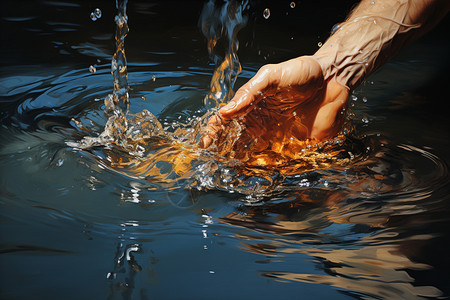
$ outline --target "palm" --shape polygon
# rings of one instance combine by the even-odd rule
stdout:
[[[280,153],[286,150],[292,151],[292,145],[308,139],[320,140],[335,135],[341,128],[344,118],[342,111],[345,107],[348,95],[347,89],[334,81],[325,81],[319,64],[310,57],[302,57],[279,64],[265,66],[246,84],[239,89],[231,102],[219,111],[221,117],[212,117],[208,124],[209,135],[218,145],[226,136],[228,121],[239,118],[239,124],[244,128],[234,146],[235,150],[249,148],[254,152],[258,152],[268,149]]]

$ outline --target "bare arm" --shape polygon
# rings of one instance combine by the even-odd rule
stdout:
[[[326,79],[334,76],[338,82],[352,89],[356,87],[375,70],[389,60],[410,42],[422,35],[436,25],[450,9],[450,1],[446,0],[363,0],[353,11],[345,22],[341,24],[335,32],[314,56],[321,66]]]
[[[407,44],[423,34],[439,22],[450,9],[450,0],[363,0],[319,50],[312,56],[302,56],[282,63],[263,66],[258,73],[238,90],[232,100],[210,119],[201,145],[206,148],[216,144],[216,150],[220,151],[220,142],[226,138],[229,122],[238,118],[246,129],[240,137],[240,146],[245,145],[261,151],[269,148],[274,151],[281,152],[288,148],[294,149],[293,142],[307,139],[322,140],[336,135],[342,128],[349,93],[375,70],[394,56]]]

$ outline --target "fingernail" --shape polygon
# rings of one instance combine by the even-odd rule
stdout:
[[[235,108],[236,106],[236,102],[234,101],[230,101],[229,103],[220,109],[220,111],[225,112],[227,112]]]
[[[228,107],[226,108],[229,109],[235,108],[237,104],[236,101],[232,100],[224,107]]]

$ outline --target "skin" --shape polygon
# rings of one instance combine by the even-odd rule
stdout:
[[[236,153],[244,147],[251,148],[253,152],[272,150],[280,154],[288,148],[292,141],[320,141],[334,136],[341,130],[344,122],[348,96],[365,78],[390,59],[410,42],[430,29],[441,20],[450,9],[450,1],[446,0],[363,0],[320,49],[313,56],[302,56],[282,63],[265,65],[245,84],[238,90],[232,100],[209,119],[200,146],[220,152],[220,146],[230,128],[232,121],[237,121],[242,130],[234,148]]]

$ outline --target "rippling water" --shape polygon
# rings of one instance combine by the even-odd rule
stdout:
[[[83,149],[73,145],[87,135],[99,136],[109,116],[104,114],[104,98],[113,91],[110,59],[113,52],[113,28],[114,4],[105,1],[99,4],[103,15],[94,22],[89,15],[97,8],[80,2],[45,2],[14,9],[16,4],[8,2],[2,16],[2,66],[0,80],[1,113],[0,240],[0,297],[7,299],[203,299],[260,298],[293,299],[301,295],[306,299],[413,299],[445,297],[450,296],[448,248],[450,241],[448,150],[450,132],[443,106],[448,61],[443,58],[450,44],[437,33],[414,45],[368,80],[352,95],[350,122],[356,130],[311,150],[305,146],[304,160],[298,161],[295,169],[249,167],[205,151],[201,152],[184,144],[175,145],[166,137],[146,140],[150,146],[143,152],[154,160],[136,160],[139,156],[112,145],[101,145]],[[127,38],[128,80],[130,87],[130,116],[147,110],[154,114],[166,131],[173,133],[184,124],[192,124],[205,113],[204,100],[209,93],[214,66],[209,63],[206,43],[197,24],[203,3],[176,2],[152,4],[130,0],[128,7],[130,33]],[[240,85],[252,76],[260,65],[311,52],[309,47],[323,41],[333,24],[323,29],[307,12],[312,11],[312,4],[286,1],[285,5],[271,6],[269,19],[263,18],[264,4],[256,3],[248,14],[249,22],[240,34],[240,56],[243,69],[235,86]],[[308,18],[318,28],[310,32],[293,31],[292,26],[300,18]],[[22,34],[35,48],[12,36]],[[97,69],[95,73],[88,72],[91,65]],[[195,157],[182,157],[187,153],[195,153]]]

